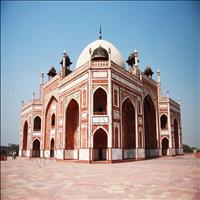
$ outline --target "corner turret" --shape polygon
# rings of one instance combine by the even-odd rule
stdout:
[[[52,66],[47,74],[48,76],[48,80],[51,80],[54,76],[58,75],[57,74],[56,70],[53,64]]]
[[[71,71],[70,66],[72,63],[69,57],[66,52],[66,50],[64,50],[63,53],[63,57],[60,63],[62,66],[62,70],[61,75],[63,78],[72,72],[72,69]]]
[[[138,78],[140,77],[140,70],[138,68],[138,61],[139,63],[138,57],[138,53],[136,49],[129,55],[127,62],[126,60],[127,64],[128,62],[129,68],[130,66],[129,72]]]

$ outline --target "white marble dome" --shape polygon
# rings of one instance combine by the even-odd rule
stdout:
[[[109,51],[109,47],[111,51],[111,54],[109,54],[111,61],[112,61],[121,67],[125,68],[125,63],[123,58],[119,51],[114,45],[109,42],[105,40],[96,40],[87,45],[81,53],[77,61],[76,65],[76,69],[80,67],[90,60],[91,58],[91,56],[94,50],[100,46],[107,50],[108,53]],[[90,52],[90,48],[91,50],[91,55]]]

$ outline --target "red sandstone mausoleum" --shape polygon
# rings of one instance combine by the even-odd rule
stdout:
[[[106,160],[110,162],[114,162],[132,159],[141,159],[169,155],[183,155],[180,104],[170,98],[162,96],[161,91],[160,71],[157,72],[157,82],[151,78],[153,73],[150,67],[147,67],[143,73],[139,68],[138,63],[138,52],[135,50],[127,59],[128,66],[127,68],[122,56],[117,48],[110,42],[103,40],[100,35],[99,39],[87,45],[78,58],[74,72],[70,68],[71,62],[69,57],[65,51],[61,62],[61,69],[58,74],[53,66],[49,71],[48,76],[49,80],[44,83],[44,73],[41,74],[40,93],[39,99],[34,98],[30,101],[22,104],[21,115],[20,140],[20,146],[19,155],[27,157],[41,157],[48,158],[52,157],[63,160],[68,159],[72,159],[86,162],[90,162],[96,160]]]

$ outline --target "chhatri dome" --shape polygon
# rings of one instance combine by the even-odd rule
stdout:
[[[117,48],[111,43],[105,40],[103,40],[102,41],[101,36],[98,40],[94,41],[87,45],[81,53],[77,61],[76,65],[76,69],[82,66],[86,63],[92,59],[95,60],[104,60],[109,59],[113,62],[121,67],[125,68],[125,63],[123,58],[121,54]]]

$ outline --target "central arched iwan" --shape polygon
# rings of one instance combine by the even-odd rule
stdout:
[[[78,141],[78,136],[79,118],[79,106],[76,100],[72,99],[69,103],[66,110],[66,144],[65,148],[68,149],[77,149],[78,144],[77,139]]]
[[[135,137],[136,132],[135,123],[135,110],[133,105],[130,99],[128,98],[123,102],[122,107],[122,120],[123,138],[123,147],[126,149],[135,149],[136,147],[136,141]]]
[[[156,127],[156,113],[154,105],[152,100],[150,96],[148,94],[144,99],[144,117],[145,135],[145,148],[146,150],[155,149],[157,148],[157,144]]]
[[[176,149],[179,148],[179,141],[178,128],[178,123],[176,119],[174,121],[174,133],[175,147]]]

